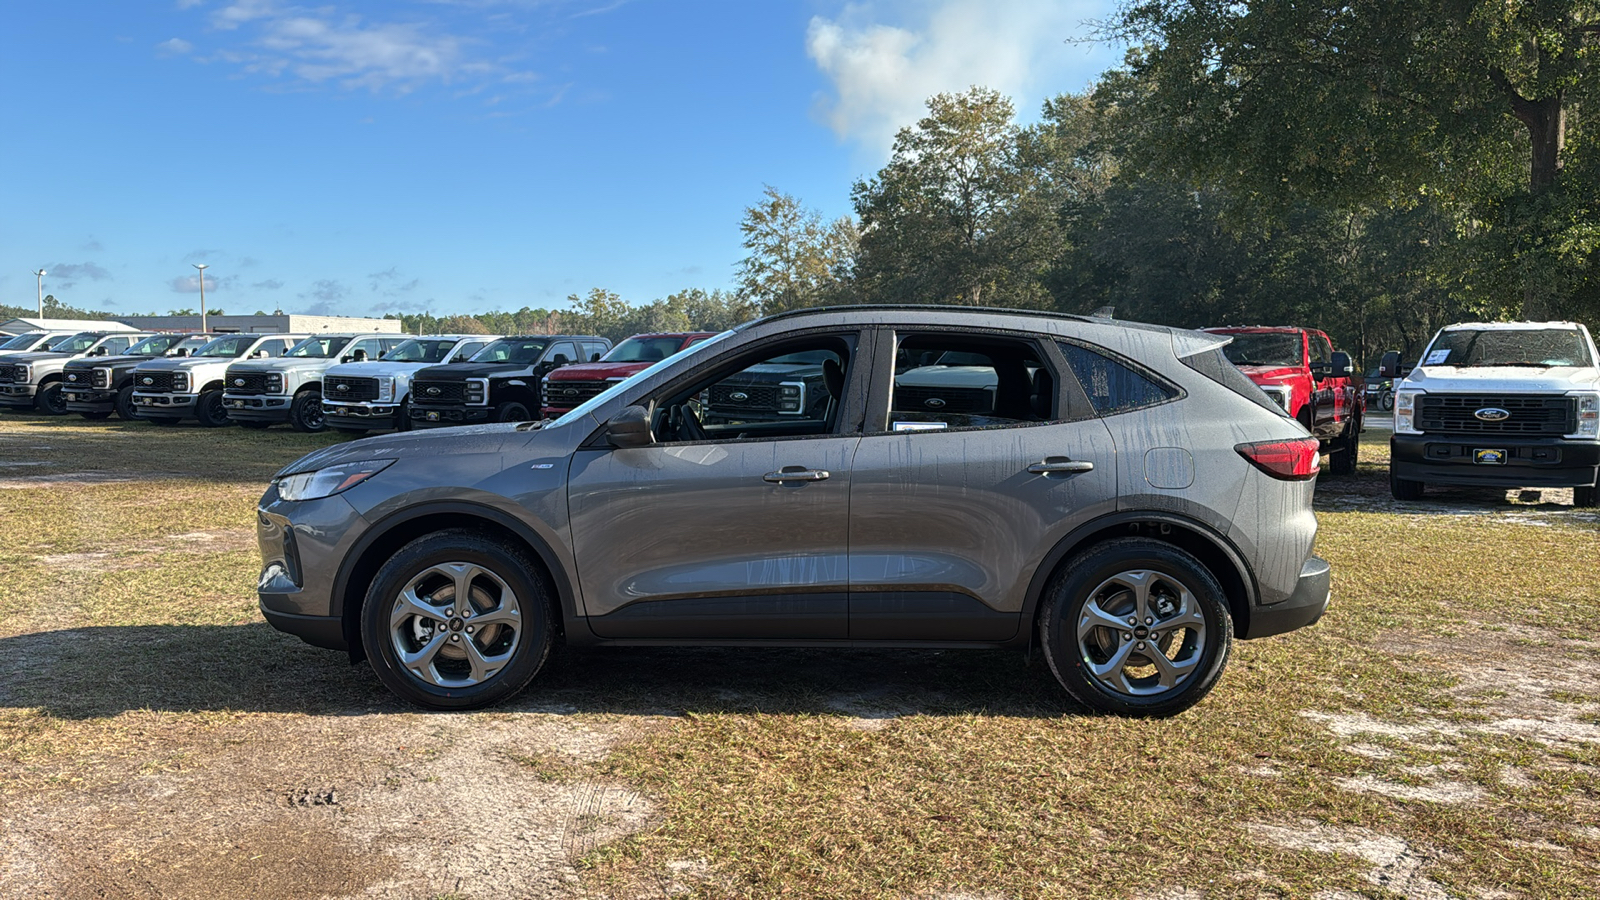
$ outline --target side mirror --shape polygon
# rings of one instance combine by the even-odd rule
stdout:
[[[270,355],[266,349],[259,349],[250,355],[253,358],[259,359],[266,358]]]
[[[644,407],[635,405],[624,408],[615,415],[606,423],[605,432],[608,441],[614,448],[627,449],[649,446],[655,442],[650,431],[650,414]]]
[[[1395,378],[1400,376],[1400,352],[1391,350],[1384,353],[1379,366],[1379,376],[1383,378]]]
[[[1334,351],[1331,357],[1331,370],[1334,377],[1347,377],[1353,374],[1354,370],[1351,359],[1348,353],[1343,351]]]

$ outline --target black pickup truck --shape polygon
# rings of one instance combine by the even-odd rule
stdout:
[[[500,338],[482,349],[470,361],[429,367],[418,371],[412,381],[410,414],[412,427],[425,428],[487,423],[526,421],[538,418],[541,409],[540,384],[544,375],[560,366],[597,360],[611,347],[610,341],[596,336],[537,335]]]
[[[112,357],[83,358],[67,363],[63,372],[65,411],[78,413],[85,419],[97,420],[108,418],[114,411],[122,420],[131,421],[135,419],[132,409],[132,376],[134,368],[155,358],[185,357],[215,338],[215,334],[158,334],[145,339],[129,348],[126,354]]]

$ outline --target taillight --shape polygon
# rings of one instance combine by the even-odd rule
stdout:
[[[1268,441],[1238,444],[1235,448],[1240,455],[1270,476],[1283,480],[1308,480],[1317,476],[1320,467],[1319,440],[1309,437],[1278,441]]]

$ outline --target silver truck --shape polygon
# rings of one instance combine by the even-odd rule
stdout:
[[[403,336],[392,334],[320,334],[307,337],[280,358],[265,360],[244,360],[229,366],[224,381],[224,407],[235,422],[247,428],[263,429],[287,421],[297,431],[311,433],[323,431],[326,425],[322,409],[322,376],[327,369],[339,363],[366,363],[377,360],[407,339]]]
[[[411,379],[416,372],[428,366],[466,361],[488,344],[498,339],[499,335],[433,335],[407,340],[376,362],[340,364],[327,369],[323,378],[323,412],[330,426],[343,433],[358,434],[377,429],[409,430],[411,426],[409,410]]]
[[[49,351],[14,354],[0,360],[0,406],[16,409],[34,409],[46,415],[61,415],[67,412],[64,388],[63,371],[70,360],[86,357],[107,357],[121,355],[133,344],[151,335],[147,333],[87,331],[51,342]]]
[[[0,342],[0,359],[22,353],[49,350],[54,342],[78,332],[68,331],[31,331],[15,335]]]
[[[217,338],[186,358],[153,360],[135,367],[133,401],[136,417],[162,425],[173,425],[186,418],[195,418],[202,426],[217,427],[231,423],[223,402],[223,379],[230,364],[241,359],[265,359],[281,356],[307,336],[279,334],[229,334]]]

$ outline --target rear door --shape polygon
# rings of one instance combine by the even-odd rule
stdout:
[[[865,434],[856,453],[851,488],[850,551],[850,638],[859,640],[1002,641],[1017,635],[1028,583],[1047,553],[1077,524],[1116,508],[1117,457],[1108,430],[1097,418],[1053,343],[1030,334],[932,329],[879,332],[876,359],[889,361],[875,371]]]

